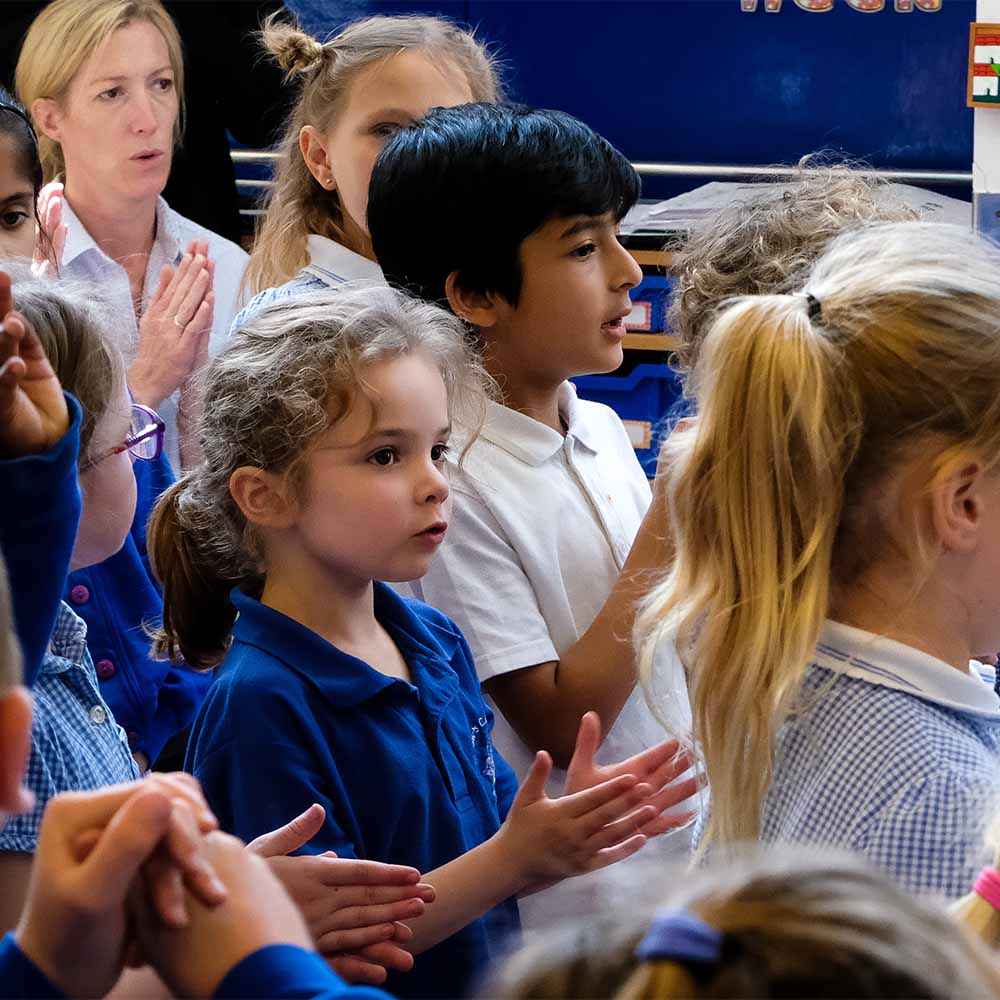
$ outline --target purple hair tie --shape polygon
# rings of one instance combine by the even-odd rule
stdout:
[[[671,961],[684,965],[707,966],[719,963],[725,935],[686,910],[677,910],[658,914],[636,950],[636,956],[640,962],[655,961]]]

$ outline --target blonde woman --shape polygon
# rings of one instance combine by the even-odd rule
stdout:
[[[239,247],[173,212],[160,196],[169,175],[174,146],[180,140],[183,111],[183,62],[176,27],[158,0],[53,0],[33,22],[23,44],[16,71],[17,92],[35,122],[46,181],[62,182],[62,219],[69,229],[60,267],[65,274],[94,280],[103,288],[111,331],[129,363],[129,386],[137,401],[160,411],[167,425],[165,447],[175,467],[184,460],[177,425],[179,401],[191,404],[185,391],[192,375],[226,336],[235,311],[247,256]]]
[[[703,842],[714,849],[747,839],[823,843],[861,852],[911,890],[957,898],[971,886],[983,858],[982,831],[1000,779],[1000,698],[971,657],[1000,644],[1000,607],[994,575],[1000,551],[1000,252],[964,230],[915,222],[872,225],[838,238],[814,266],[801,293],[740,298],[717,318],[703,339],[693,377],[699,416],[669,440],[664,474],[676,552],[665,580],[649,595],[637,623],[647,672],[659,640],[676,638],[687,667],[695,746],[708,774],[712,800]]]
[[[266,304],[356,279],[383,280],[365,224],[369,178],[380,149],[393,134],[421,119],[430,108],[498,99],[499,89],[494,62],[486,48],[469,32],[440,17],[375,17],[352,23],[322,44],[294,25],[270,18],[262,34],[263,45],[301,89],[279,148],[281,159],[247,272],[248,289],[257,295],[233,326],[237,327]]]

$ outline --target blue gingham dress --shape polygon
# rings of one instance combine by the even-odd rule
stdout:
[[[43,809],[50,798],[61,792],[94,790],[140,777],[124,732],[116,723],[110,709],[101,697],[97,675],[86,645],[86,624],[63,602],[49,646],[33,688],[34,710],[29,761],[23,784],[37,797],[33,812],[11,818],[0,831],[0,851],[35,852]]]
[[[922,653],[831,622],[806,673],[795,712],[778,734],[773,780],[762,805],[762,840],[830,845],[860,853],[912,892],[955,899],[969,892],[979,869],[992,860],[983,838],[1000,790],[1000,704],[991,681],[977,673],[964,674]],[[858,639],[868,637],[858,649]]]

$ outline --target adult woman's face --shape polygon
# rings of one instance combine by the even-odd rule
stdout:
[[[178,113],[178,96],[167,46],[160,32],[148,21],[136,21],[118,30],[84,63],[70,85],[61,106],[54,107],[46,131],[61,144],[66,165],[66,185],[79,196],[93,190],[103,198],[116,195],[123,201],[143,201],[158,196],[167,182],[171,165],[175,125]]]

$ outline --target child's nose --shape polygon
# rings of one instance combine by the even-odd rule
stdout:
[[[632,255],[627,249],[619,244],[619,252],[616,257],[613,287],[629,289],[633,288],[641,283],[643,276],[641,268]]]
[[[447,476],[443,468],[437,464],[431,463],[426,478],[421,485],[419,492],[423,503],[443,503],[449,496],[449,486]]]

